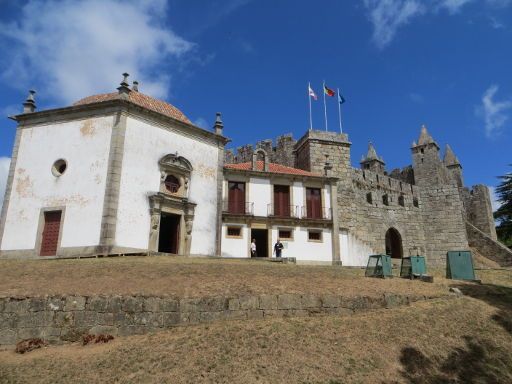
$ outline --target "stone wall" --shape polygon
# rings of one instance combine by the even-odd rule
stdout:
[[[464,188],[461,192],[463,199],[465,208],[466,218],[469,222],[492,238],[493,240],[497,240],[497,236],[494,221],[490,195],[488,187],[484,185],[476,185],[471,188],[473,189]]]
[[[186,298],[127,296],[63,296],[20,298],[0,298],[0,345],[12,345],[21,340],[31,338],[41,338],[52,342],[77,341],[85,334],[110,334],[116,336],[142,334],[176,326],[223,320],[248,320],[272,317],[288,317],[311,316],[322,314],[338,314],[343,315],[366,310],[393,307],[431,298],[424,296],[385,294],[378,297],[347,297],[332,295],[271,294],[258,296]]]
[[[254,147],[250,144],[238,147],[237,147],[236,152],[231,149],[225,151],[225,164],[236,163],[252,162],[252,155],[256,149],[263,149],[269,157],[269,162],[280,164],[287,166],[293,167],[295,162],[293,150],[296,142],[293,138],[291,134],[285,134],[277,137],[275,146],[273,145],[273,141],[269,139],[258,141]]]
[[[475,248],[483,255],[504,267],[508,266],[512,266],[512,250],[511,250],[479,229],[467,221],[466,223],[469,245]]]

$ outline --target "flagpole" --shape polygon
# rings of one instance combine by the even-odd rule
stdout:
[[[308,82],[308,90],[309,108],[310,126],[310,130],[312,130],[312,110],[311,99],[310,88],[311,90],[310,82]]]
[[[338,103],[339,115],[339,119],[340,133],[343,133],[342,128],[341,111],[340,93],[339,88],[337,88],[338,95],[337,93],[338,99]]]
[[[323,81],[323,88],[322,90],[324,103],[324,107],[325,123],[325,129],[327,132],[328,128],[327,116],[326,105],[325,88],[325,81]]]

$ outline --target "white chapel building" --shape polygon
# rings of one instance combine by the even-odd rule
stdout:
[[[230,141],[223,134],[223,125],[219,113],[212,131],[197,127],[176,107],[141,93],[136,82],[130,87],[125,73],[117,92],[86,97],[67,107],[37,112],[32,91],[24,104],[24,112],[12,117],[18,124],[0,220],[0,258],[59,258],[126,254],[166,254],[249,258],[251,240],[256,239],[258,257],[271,257],[274,244],[279,237],[284,244],[283,257],[294,257],[299,261],[362,265],[366,261],[349,256],[349,240],[346,232],[340,231],[337,212],[336,178],[321,174],[272,163],[264,150],[256,151],[251,162],[224,165],[224,147]]]

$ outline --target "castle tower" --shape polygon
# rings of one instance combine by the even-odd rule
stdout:
[[[439,146],[428,132],[426,127],[424,124],[421,129],[421,133],[417,143],[413,142],[412,149],[415,183],[420,186],[442,185],[454,183],[447,169],[441,160],[439,154],[440,147]]]
[[[462,167],[458,159],[455,155],[450,146],[446,144],[445,154],[444,157],[443,162],[450,172],[453,178],[457,182],[458,187],[464,187],[462,172]]]
[[[369,170],[377,173],[384,174],[385,170],[385,164],[382,158],[378,156],[374,147],[370,141],[368,147],[368,151],[366,157],[363,156],[360,163],[361,169],[365,170]]]
[[[351,144],[348,140],[348,135],[325,131],[310,130],[295,144],[295,167],[323,175],[327,156],[327,161],[333,165],[331,175],[335,177],[350,179],[349,172],[351,168],[350,161],[350,148]]]

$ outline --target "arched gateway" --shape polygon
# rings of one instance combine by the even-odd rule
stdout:
[[[402,258],[403,254],[402,239],[400,233],[394,228],[389,228],[386,233],[385,240],[386,254],[389,255],[393,258]]]

